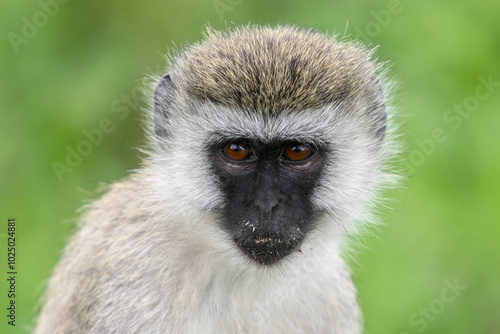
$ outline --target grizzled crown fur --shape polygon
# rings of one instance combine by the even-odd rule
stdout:
[[[171,68],[171,77],[175,86],[182,91],[200,99],[207,99],[220,105],[252,111],[271,113],[285,111],[296,111],[318,107],[338,101],[350,102],[364,95],[380,108],[384,103],[380,98],[381,88],[376,74],[380,66],[371,60],[372,51],[353,43],[345,43],[320,33],[291,26],[273,27],[240,27],[230,31],[219,32],[208,29],[205,40],[186,49],[177,57]]]

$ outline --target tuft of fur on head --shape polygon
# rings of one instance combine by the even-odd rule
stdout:
[[[221,105],[255,111],[299,111],[317,107],[340,100],[354,99],[369,89],[376,91],[378,64],[370,61],[372,50],[365,49],[354,43],[342,43],[329,36],[310,30],[305,30],[292,26],[279,26],[275,28],[269,27],[240,27],[233,30],[219,32],[208,28],[205,41],[186,48],[178,57],[172,68],[172,77],[182,78],[178,86],[190,95],[209,100]]]

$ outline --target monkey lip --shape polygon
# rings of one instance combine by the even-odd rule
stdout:
[[[240,249],[249,257],[255,261],[263,265],[272,265],[291,253],[300,243],[300,240],[296,238],[291,239],[277,236],[258,236],[258,237],[238,239],[234,239]]]

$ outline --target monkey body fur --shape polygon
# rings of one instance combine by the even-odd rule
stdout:
[[[38,326],[38,333],[330,333],[334,331],[341,333],[360,333],[360,315],[356,300],[356,294],[338,247],[333,243],[327,249],[302,251],[297,257],[307,253],[314,259],[305,258],[295,265],[293,260],[280,266],[269,268],[257,267],[233,250],[232,241],[218,231],[213,217],[188,212],[171,215],[165,214],[165,208],[176,209],[167,203],[176,203],[174,198],[155,203],[150,202],[149,186],[140,180],[145,175],[137,175],[131,179],[118,184],[98,202],[91,206],[84,218],[84,224],[67,250],[53,277],[49,288],[51,292]],[[193,221],[192,225],[179,226],[176,222]],[[112,212],[106,209],[111,205],[117,209]],[[328,262],[328,271],[323,267]]]
[[[238,28],[231,32],[210,32],[205,42],[187,48],[174,59],[168,75],[160,79],[155,92],[154,123],[151,135],[153,150],[141,169],[123,181],[116,184],[99,200],[89,205],[78,230],[51,278],[36,333],[362,333],[362,320],[355,290],[341,251],[344,237],[357,229],[355,225],[371,220],[370,209],[379,190],[394,182],[394,177],[384,169],[394,150],[386,137],[387,97],[378,75],[379,67],[371,58],[371,52],[355,44],[342,43],[318,33],[291,27],[265,28]],[[309,155],[298,162],[274,153],[282,147],[307,150]],[[246,147],[248,142],[250,156],[238,161],[228,158],[223,151],[229,147]]]

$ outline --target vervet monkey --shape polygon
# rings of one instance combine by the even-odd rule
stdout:
[[[126,179],[111,186],[107,193],[89,206],[76,233],[51,278],[35,333],[362,333],[363,322],[350,274],[342,255],[343,240],[361,224],[371,221],[370,212],[379,190],[395,182],[386,165],[394,150],[388,132],[388,94],[379,63],[373,59],[373,51],[353,42],[343,42],[312,30],[304,30],[293,26],[261,27],[248,26],[217,32],[209,29],[204,41],[184,48],[172,59],[167,75],[158,78],[154,94],[150,133],[152,148],[142,167]]]

